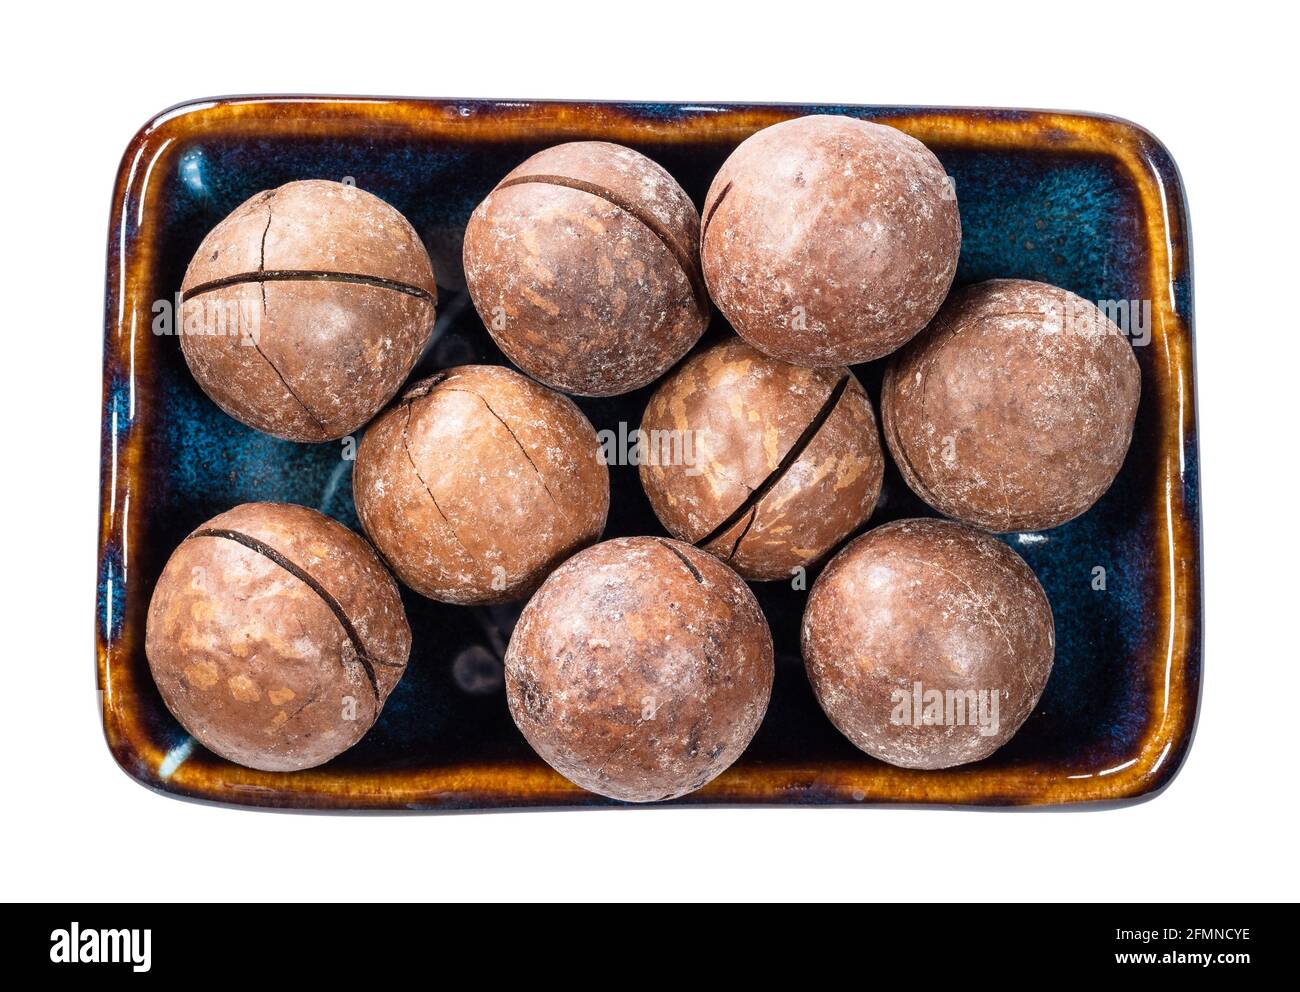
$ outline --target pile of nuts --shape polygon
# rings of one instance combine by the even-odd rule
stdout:
[[[352,479],[357,513],[370,543],[317,511],[286,504],[246,503],[199,525],[171,555],[152,596],[145,639],[150,667],[168,708],[201,744],[253,769],[291,772],[325,763],[356,743],[374,723],[406,667],[412,639],[395,578],[427,598],[459,605],[527,600],[504,657],[508,708],[528,744],[563,777],[594,793],[636,803],[674,798],[703,787],[742,755],[765,716],[774,676],[769,623],[746,581],[784,580],[831,557],[809,594],[801,640],[809,681],[827,717],[861,751],[904,768],[942,769],[985,758],[1013,736],[1038,703],[1052,669],[1055,631],[1051,607],[1031,569],[994,533],[1055,527],[1088,510],[1112,483],[1130,446],[1140,389],[1139,367],[1126,337],[1098,308],[1057,286],[1001,279],[950,292],[962,240],[956,193],[940,162],[923,144],[893,128],[846,117],[812,115],[764,128],[734,149],[709,189],[701,214],[669,172],[633,149],[596,141],[566,143],[535,154],[503,178],[472,214],[463,241],[466,283],[483,324],[514,366],[457,366],[401,389],[433,335],[436,289],[430,257],[410,224],[385,202],[352,186],[311,179],[255,195],[208,233],[183,278],[185,318],[216,301],[253,312],[257,330],[237,335],[182,335],[183,354],[199,386],[232,418],[281,438],[314,443],[364,431]],[[642,436],[688,439],[693,457],[643,460],[640,482],[666,533],[601,541],[611,503],[608,471],[594,427],[567,395],[614,396],[657,382],[641,423]],[[879,502],[888,450],[910,489],[946,518],[897,520],[859,535]],[[878,414],[850,366],[889,356]],[[715,307],[736,335],[696,350]]]

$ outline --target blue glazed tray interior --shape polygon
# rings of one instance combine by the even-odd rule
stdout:
[[[1145,390],[1133,445],[1117,483],[1084,517],[1047,533],[1006,537],[1043,583],[1054,610],[1059,641],[1055,668],[1039,708],[1015,738],[989,760],[990,765],[1037,762],[1095,771],[1124,758],[1140,735],[1148,706],[1139,661],[1149,649],[1150,553],[1154,482],[1149,349],[1137,348]],[[168,189],[155,298],[172,299],[187,263],[205,233],[247,196],[301,178],[351,179],[405,213],[429,246],[440,286],[438,333],[415,376],[457,363],[504,362],[465,295],[459,260],[461,232],[472,209],[502,175],[546,143],[413,144],[378,129],[372,141],[343,144],[325,140],[213,141],[186,147],[175,175],[160,177]],[[1054,282],[1092,300],[1150,298],[1133,247],[1139,241],[1138,214],[1132,182],[1108,159],[1028,154],[936,151],[956,183],[964,232],[958,285],[999,276]],[[156,336],[150,381],[140,386],[138,420],[147,431],[148,476],[134,567],[150,590],[172,549],[194,526],[237,503],[278,499],[314,507],[359,530],[351,493],[351,467],[339,444],[305,445],[275,440],[234,422],[205,397],[187,371],[176,337]],[[411,664],[376,726],[360,744],[336,760],[335,767],[369,769],[535,760],[506,710],[499,660],[520,607],[468,608],[436,604],[403,590],[415,638]],[[803,672],[797,633],[807,593],[781,583],[754,585],[775,635],[778,665],[771,708],[743,763],[869,761],[836,732],[817,706]],[[730,145],[672,143],[635,146],[670,170],[699,206]],[[633,467],[611,467],[612,503],[606,537],[664,532],[651,512]],[[637,425],[653,387],[621,397],[577,401],[598,430]],[[931,515],[890,466],[874,524],[904,516]],[[157,738],[172,746],[187,738],[155,694],[148,708]],[[878,401],[882,362],[855,370]],[[1106,591],[1092,589],[1093,567],[1106,569]],[[716,314],[705,341],[730,332]]]

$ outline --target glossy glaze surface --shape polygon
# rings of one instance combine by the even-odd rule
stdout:
[[[718,166],[742,139],[765,125],[806,113],[845,113],[891,124],[927,143],[956,181],[964,236],[956,286],[1000,276],[1052,281],[1092,300],[1150,300],[1149,343],[1136,348],[1144,387],[1134,441],[1115,485],[1091,511],[1057,530],[1005,538],[1037,572],[1056,614],[1058,648],[1054,672],[1038,707],[1012,742],[984,762],[940,772],[906,771],[857,753],[817,708],[799,656],[799,625],[807,593],[780,583],[754,586],[776,641],[777,668],[771,708],[745,756],[705,788],[677,802],[689,804],[895,803],[1002,806],[1124,802],[1150,795],[1168,782],[1184,758],[1194,729],[1201,670],[1200,534],[1193,364],[1190,235],[1177,168],[1160,143],[1135,125],[1097,116],[1014,111],[802,106],[631,105],[319,98],[255,98],[195,102],[161,113],[131,140],[116,183],[109,231],[96,648],[105,734],[116,760],[135,780],[172,795],[239,805],[305,809],[460,809],[612,805],[564,781],[531,752],[507,714],[499,662],[520,606],[458,609],[403,592],[415,639],[408,672],[369,736],[337,760],[306,772],[276,775],[237,767],[195,746],[162,705],[144,658],[144,617],[154,584],[172,548],[198,523],[242,501],[285,500],[313,506],[356,528],[347,461],[336,444],[305,445],[276,440],[239,425],[205,398],[185,369],[176,337],[154,333],[158,301],[173,301],[189,258],[208,230],[251,193],[305,177],[352,181],[387,200],[410,219],[432,253],[441,298],[435,342],[412,377],[457,364],[504,361],[469,304],[459,263],[461,234],[472,209],[504,174],[535,151],[563,140],[598,139],[629,144],[668,168],[699,206]],[[642,492],[635,466],[614,466],[608,537],[662,532]],[[635,429],[653,386],[624,396],[577,401],[598,430]],[[890,466],[876,522],[929,513]],[[854,368],[876,401],[883,362]],[[705,342],[727,332],[716,313]],[[1097,568],[1105,569],[1106,589],[1095,589]]]

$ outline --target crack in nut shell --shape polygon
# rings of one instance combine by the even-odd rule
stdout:
[[[701,788],[732,764],[749,744],[767,708],[774,674],[772,639],[765,619],[751,591],[737,575],[713,557],[689,545],[663,538],[637,537],[607,541],[580,552],[555,571],[527,604],[514,630],[505,659],[507,698],[513,719],[534,750],[560,774],[586,790],[623,801],[646,802],[674,798]]]
[[[146,625],[146,653],[153,676],[169,710],[202,745],[233,762],[268,771],[291,771],[321,765],[356,743],[373,723],[403,673],[412,637],[395,583],[366,541],[315,510],[288,504],[243,504],[204,523],[173,551],[152,594]]]
[[[1054,621],[1048,600],[1032,571],[1010,548],[992,536],[954,522],[926,518],[894,521],[857,538],[833,558],[812,588],[802,624],[802,647],[808,675],[820,705],[837,728],[858,748],[883,761],[908,768],[937,769],[982,760],[1010,740],[1034,710],[1051,673],[1055,643]],[[929,691],[944,695],[937,722],[926,723],[924,708],[911,709],[911,701]]]
[[[739,335],[760,350],[784,361],[817,367],[849,365],[877,359],[897,349],[925,326],[943,301],[955,274],[961,239],[960,219],[953,187],[938,159],[920,142],[892,127],[840,116],[815,115],[785,121],[756,132],[737,147],[713,180],[703,208],[707,220],[701,246],[702,269],[712,299]]]
[[[878,500],[883,480],[884,457],[875,416],[864,389],[848,369],[811,369],[773,359],[735,337],[692,356],[659,387],[647,406],[641,426],[653,456],[640,465],[640,478],[654,511],[669,532],[722,558],[748,579],[766,580],[790,577],[792,570],[813,564],[867,522]],[[682,458],[664,457],[663,444],[654,439],[690,437],[694,451],[690,465]]]
[[[188,267],[182,285],[181,348],[196,382],[225,412],[253,428],[295,441],[323,441],[342,437],[362,426],[395,395],[429,339],[434,324],[436,287],[428,255],[414,230],[396,210],[372,194],[338,183],[308,179],[251,197],[208,233]]]
[[[605,142],[571,142],[540,151],[511,172],[475,210],[467,227],[463,254],[467,285],[481,319],[503,352],[526,373],[555,388],[581,395],[604,396],[625,393],[653,381],[688,352],[702,334],[710,312],[698,265],[699,218],[688,196],[667,172],[637,151]]]
[[[992,280],[954,293],[929,328],[892,359],[882,387],[882,415],[887,443],[909,487],[939,512],[992,531],[1040,530],[1055,527],[1085,512],[1105,493],[1120,470],[1131,440],[1141,389],[1141,373],[1130,343],[1096,306],[1061,288],[1023,280]]]
[[[432,303],[436,298],[421,288],[379,277],[334,271],[315,271],[295,270],[279,271],[265,270],[249,273],[241,273],[194,286],[185,293],[186,298],[192,299],[205,293],[245,283],[289,282],[293,281],[310,282],[338,282],[372,286],[406,294]]]
[[[560,561],[601,537],[609,508],[609,478],[594,429],[572,401],[508,369],[496,366],[459,366],[413,386],[401,400],[372,423],[359,446],[353,476],[354,500],[364,529],[404,583],[428,598],[455,603],[499,603],[526,597]]]

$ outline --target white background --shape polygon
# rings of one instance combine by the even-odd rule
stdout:
[[[0,231],[4,284],[4,551],[0,696],[0,898],[127,899],[761,898],[1106,900],[1295,898],[1298,676],[1296,560],[1297,236],[1293,28],[1279,24],[1281,4],[1204,5],[1054,4],[718,4],[615,0],[589,5],[476,3],[387,5],[363,4],[153,4],[147,14],[118,5],[20,5],[7,14]],[[118,160],[135,129],[158,110],[190,97],[263,92],[989,105],[1091,110],[1127,117],[1153,130],[1175,155],[1186,184],[1193,226],[1205,557],[1206,667],[1198,735],[1182,775],[1156,801],[1119,811],[1083,813],[981,813],[869,809],[657,810],[425,817],[292,816],[208,808],[157,797],[129,781],[108,756],[95,710],[93,647],[103,280],[110,190]],[[338,853],[365,849],[370,870],[350,875]]]

